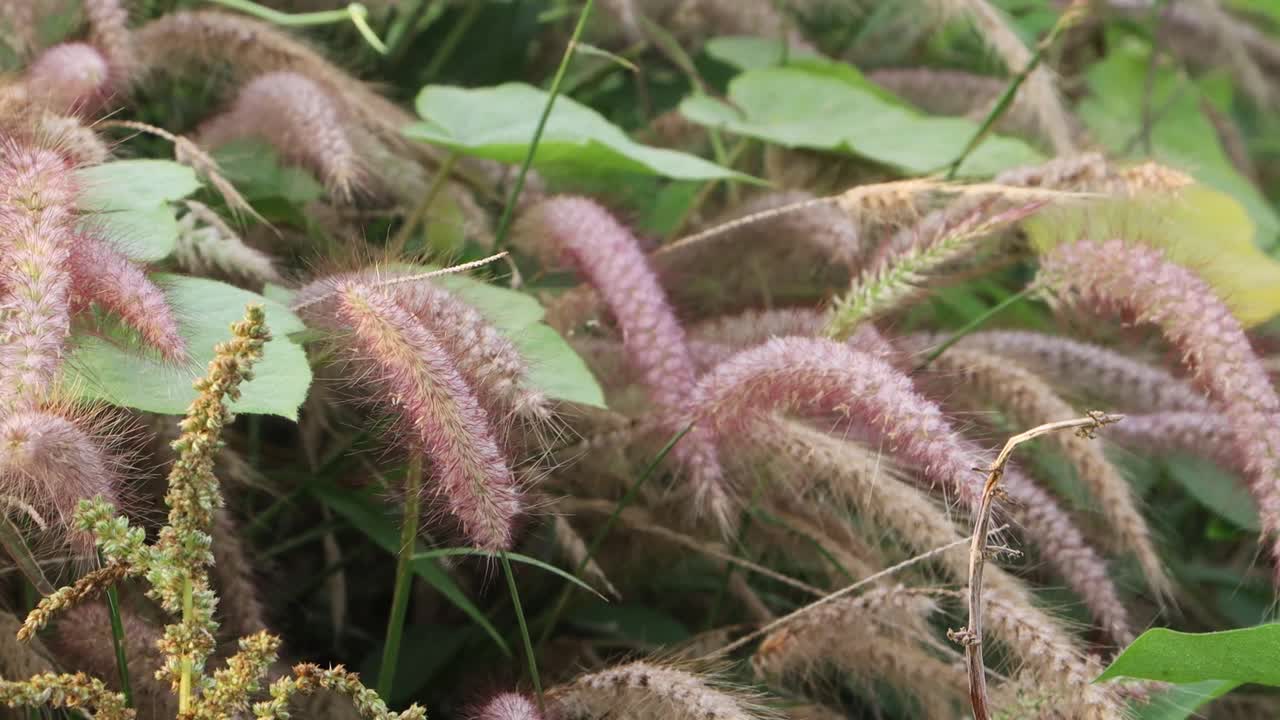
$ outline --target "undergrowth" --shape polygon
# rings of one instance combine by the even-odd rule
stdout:
[[[1280,581],[1280,353],[1272,317],[1280,311],[1275,108],[1280,70],[1280,16],[1264,1],[913,0],[901,3],[747,0],[431,1],[8,0],[0,8],[0,540],[0,703],[16,717],[183,718],[461,718],[469,720],[864,718],[1086,718],[1261,717],[1275,713],[1274,647],[1183,666],[1144,660],[1165,629],[1267,631]],[[1038,436],[1006,466],[994,450],[1027,430]]]

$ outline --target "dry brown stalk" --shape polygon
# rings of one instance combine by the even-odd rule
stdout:
[[[988,470],[981,503],[975,521],[969,554],[968,625],[964,630],[948,633],[952,638],[964,645],[969,678],[970,699],[976,720],[991,720],[982,651],[982,576],[988,549],[987,542],[991,533],[990,526],[992,506],[1010,456],[1019,445],[1047,434],[1067,430],[1087,435],[1102,426],[1120,421],[1124,417],[1091,411],[1086,417],[1047,423],[1031,429],[1010,438]]]

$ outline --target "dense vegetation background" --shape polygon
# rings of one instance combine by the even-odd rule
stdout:
[[[371,0],[360,6],[320,0],[0,0],[0,537],[6,571],[0,578],[0,700],[21,717],[93,714],[105,717],[391,717],[476,718],[940,718],[972,715],[968,663],[982,657],[995,717],[1271,717],[1280,709],[1274,542],[1280,527],[1280,406],[1275,390],[1280,302],[1280,5],[1270,0]],[[1084,432],[1054,431],[1018,448],[994,500],[980,646],[972,635],[970,545],[990,464],[1008,437],[1037,426],[1081,417]],[[223,391],[239,417],[222,428]],[[212,381],[191,389],[213,359]]]

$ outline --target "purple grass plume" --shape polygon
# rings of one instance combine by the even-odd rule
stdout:
[[[696,379],[696,370],[683,331],[654,272],[633,234],[598,203],[582,197],[560,196],[543,201],[525,213],[514,231],[518,243],[556,264],[567,264],[580,274],[604,300],[621,334],[628,365],[639,377],[666,432],[673,434],[685,428],[682,410]],[[673,457],[692,475],[695,512],[709,517],[727,534],[735,524],[734,500],[711,437],[700,427],[694,427],[672,450]]]

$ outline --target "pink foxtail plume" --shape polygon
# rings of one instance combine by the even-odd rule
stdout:
[[[13,512],[13,504],[30,508],[50,530],[72,538],[78,551],[92,551],[93,539],[75,531],[73,522],[75,510],[80,500],[100,497],[116,503],[119,478],[114,460],[101,449],[97,442],[69,420],[59,415],[39,410],[20,410],[0,420],[0,493],[10,505],[5,512]]]
[[[481,704],[468,715],[468,720],[542,720],[543,717],[533,702],[521,694],[512,692],[504,692]]]
[[[451,357],[456,368],[487,410],[498,419],[514,413],[542,419],[550,415],[549,402],[543,394],[531,388],[528,381],[529,366],[519,350],[481,313],[452,293],[426,280],[377,286],[377,291],[390,296],[435,336]],[[342,288],[352,284],[371,286],[407,276],[410,271],[371,269],[321,278],[300,289],[295,297],[295,307],[306,307],[301,312],[306,319],[323,323],[326,316],[331,316]]]
[[[915,391],[909,377],[880,358],[825,338],[779,337],[733,356],[703,376],[692,393],[689,420],[699,422],[723,443],[769,431],[772,414],[837,418],[842,426],[868,429],[897,457],[919,468],[927,481],[956,495],[970,509],[978,507],[983,491],[983,476],[974,469],[988,467],[989,458],[953,430],[938,407]],[[1005,488],[1015,501],[1011,513],[1024,527],[1029,538],[1039,544],[1047,559],[1082,596],[1110,635],[1121,642],[1129,636],[1127,615],[1106,572],[1105,564],[1051,497],[1014,470],[1006,471]]]
[[[26,84],[29,96],[54,112],[63,113],[92,114],[101,106],[109,91],[109,66],[106,58],[93,46],[82,43],[63,43],[45,50],[29,66],[26,76]]]
[[[137,331],[146,342],[172,361],[183,361],[187,356],[186,342],[180,333],[176,318],[162,290],[154,284],[138,266],[102,240],[79,234],[68,258],[72,282],[72,299],[78,306],[97,302],[103,309],[116,313],[128,326]]]
[[[1141,415],[1127,415],[1123,423],[1119,423],[1108,432],[1108,439],[1134,451],[1154,454],[1191,453],[1213,461],[1223,467],[1244,473],[1247,469],[1235,449],[1234,435],[1222,415],[1212,412],[1171,411]]]
[[[317,173],[331,192],[344,196],[351,194],[360,176],[359,158],[345,129],[344,119],[330,95],[317,83],[301,74],[292,72],[269,72],[254,78],[241,89],[231,109],[205,123],[199,131],[200,143],[211,148],[244,137],[260,137],[271,143],[285,158],[305,166]]]
[[[0,265],[0,285],[5,289],[0,305],[0,399],[0,412],[8,412],[19,406],[36,406],[49,395],[60,370],[70,333],[70,287],[66,266],[74,235],[73,230],[76,189],[70,168],[57,153],[8,143],[0,145],[0,245],[4,250]]]
[[[1149,365],[1112,349],[1059,336],[1027,331],[1009,330],[976,333],[962,340],[960,345],[1007,357],[1076,391],[1087,391],[1091,396],[1106,399],[1108,406],[1127,412],[1151,413],[1169,411],[1206,412],[1211,408],[1206,398],[1187,383],[1175,377],[1166,370]]]
[[[1155,326],[1180,354],[1185,367],[1227,422],[1259,510],[1264,536],[1271,538],[1273,556],[1280,559],[1280,427],[1275,420],[1280,410],[1280,399],[1238,320],[1207,283],[1191,271],[1170,261],[1161,250],[1117,240],[1104,242],[1082,241],[1057,247],[1042,260],[1040,281],[1063,301],[1099,313]],[[1280,568],[1275,580],[1280,586]]]
[[[673,434],[684,429],[682,410],[695,383],[696,371],[683,331],[653,271],[633,234],[596,202],[582,197],[559,196],[543,201],[524,214],[513,236],[528,248],[572,267],[602,296],[620,331],[629,366],[640,378],[666,431]],[[672,450],[678,462],[692,474],[697,512],[709,514],[726,533],[734,525],[733,500],[712,439],[701,427],[695,427]]]
[[[438,339],[390,297],[378,291],[352,285],[342,290],[336,314],[352,332],[351,341],[372,381],[381,388],[395,408],[411,442],[430,461],[436,492],[460,524],[464,533],[476,546],[494,551],[511,547],[514,521],[521,508],[517,484],[496,439],[489,418]]]

